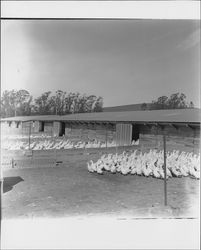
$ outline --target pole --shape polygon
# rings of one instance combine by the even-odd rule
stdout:
[[[31,128],[31,121],[29,124],[29,151],[30,149],[30,140]]]
[[[195,142],[196,132],[194,128],[193,133],[194,131],[193,136],[193,155],[195,152]]]
[[[117,131],[115,136],[116,138],[116,145],[115,150],[116,148],[116,155],[118,151],[118,150],[117,146],[118,148],[117,141]]]
[[[159,148],[158,141],[158,127],[156,127],[156,148],[158,149]]]
[[[107,137],[108,137],[107,128],[108,125],[106,124],[106,151],[107,149],[107,142],[108,138]]]
[[[115,131],[116,129],[115,133],[116,147],[116,155],[118,152],[118,144],[117,139],[118,141],[117,134],[117,122],[115,125]]]
[[[1,195],[0,200],[0,207],[2,207],[2,203],[3,189],[3,180],[4,182],[3,177],[3,171],[1,166],[0,173],[0,197]],[[0,208],[0,220],[2,220],[2,211]],[[1,229],[0,227],[0,231],[1,233]],[[1,158],[0,160],[1,162]]]
[[[167,178],[166,163],[166,136],[164,133],[163,137],[164,153],[164,205],[167,206],[167,180],[166,176]]]

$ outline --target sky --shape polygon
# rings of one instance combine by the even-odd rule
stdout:
[[[46,91],[55,91],[59,89],[67,92],[79,92],[83,94],[92,94],[103,97],[105,107],[138,103],[149,102],[163,95],[169,96],[177,92],[184,93],[189,101],[193,101],[196,107],[200,106],[200,26],[199,21],[191,20],[136,20],[131,20],[3,20],[1,24],[1,91],[15,89],[26,89],[35,97]]]

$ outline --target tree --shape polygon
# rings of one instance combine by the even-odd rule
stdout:
[[[194,103],[191,101],[189,105],[189,108],[194,108]]]
[[[77,99],[77,103],[76,101],[77,107],[77,112],[80,113],[84,113],[89,111],[87,103],[88,99],[89,98],[85,95],[79,95]]]
[[[151,105],[151,109],[178,109],[189,108],[193,108],[194,106],[192,101],[188,104],[186,99],[186,95],[182,93],[174,93],[168,98],[167,96],[163,96],[159,97],[156,101],[152,101]]]
[[[2,95],[1,100],[1,115],[2,117],[6,117],[24,115],[30,115],[31,111],[31,107],[32,97],[27,90],[22,89],[17,91],[15,90],[10,90],[12,91],[5,90]]]
[[[7,117],[14,116],[15,114],[15,110],[14,101],[15,103],[14,99],[16,98],[15,92],[14,90],[10,91],[6,90],[2,93],[1,102],[1,116],[3,117]]]
[[[61,90],[56,90],[55,95],[51,95],[51,90],[43,93],[32,101],[32,97],[27,90],[22,89],[17,91],[13,90],[9,91],[7,90],[2,93],[1,102],[1,117],[7,117],[19,115],[23,116],[24,115],[30,115],[30,114],[34,115],[38,114],[39,115],[48,115],[52,114],[61,115],[73,113],[96,112],[101,112],[103,104],[103,98],[92,95],[81,94],[77,92],[75,93],[70,92],[69,94]]]
[[[64,101],[65,103],[65,114],[73,113],[74,109],[73,110],[74,106],[74,96],[75,94],[71,92],[67,95],[66,96]]]
[[[34,108],[35,113],[42,115],[49,114],[51,114],[52,106],[51,98],[50,97],[51,91],[49,91],[42,94],[42,95],[35,99],[35,103]]]
[[[159,97],[156,101],[152,101],[151,108],[152,109],[167,109],[168,107],[168,97],[166,96],[163,96]]]
[[[79,113],[79,107],[80,103],[79,105],[80,99],[80,95],[77,91],[76,93],[73,93],[72,96],[73,99],[70,110],[72,114],[73,113]]]
[[[157,103],[160,108],[163,109],[167,108],[168,104],[168,97],[166,96],[162,96],[158,98]]]
[[[142,111],[143,110],[147,110],[148,106],[147,108],[147,103],[142,103],[141,106]]]
[[[91,111],[96,112],[102,112],[103,108],[103,98],[102,97],[98,97],[95,102],[93,108],[93,110]]]
[[[91,95],[87,96],[86,94],[82,95],[81,94],[77,92],[78,93],[71,93],[66,96],[65,101],[65,105],[66,109],[65,112],[68,113],[77,113],[94,112],[98,112],[102,111],[103,102],[103,98],[101,97],[96,97],[95,95]]]
[[[50,103],[51,109],[53,114],[60,115],[61,115],[65,114],[65,104],[66,92],[64,92],[61,90],[57,90],[56,93],[56,95],[51,97],[50,99]]]
[[[87,112],[93,112],[95,107],[96,107],[97,103],[98,102],[99,102],[98,98],[100,98],[95,96],[96,95],[90,95],[89,97],[88,95],[87,102]]]
[[[176,94],[172,94],[169,99],[168,102],[168,107],[172,109],[181,108],[187,108],[188,104],[187,106],[186,97],[186,95],[182,93],[181,94],[179,93],[174,93]]]
[[[29,92],[26,90],[23,89],[16,92],[16,105],[15,112],[16,110],[16,115],[30,115],[31,113],[31,108],[32,96],[30,96]]]

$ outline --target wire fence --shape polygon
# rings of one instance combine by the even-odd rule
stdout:
[[[117,135],[116,131],[110,130],[106,127],[106,129],[95,129],[91,130],[83,129],[75,129],[71,128],[65,136],[54,136],[53,127],[47,126],[43,132],[35,132],[34,123],[28,122],[14,127],[13,125],[4,127],[1,132],[1,165],[6,168],[28,167],[41,166],[54,166],[66,162],[69,157],[75,157],[78,155],[87,160],[94,158],[98,158],[101,154],[106,154],[110,153],[113,154],[132,151],[136,149],[143,152],[150,150],[151,147],[159,150],[163,149],[163,139],[162,135],[156,135],[140,134],[139,143],[138,145],[127,145],[119,146],[116,139]],[[181,151],[192,152],[198,154],[200,149],[200,137],[170,136],[166,135],[167,150],[170,151],[177,149]]]

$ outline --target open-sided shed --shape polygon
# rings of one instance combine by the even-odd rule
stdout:
[[[81,134],[88,133],[92,138],[95,130],[97,134],[107,134],[108,139],[115,140],[119,145],[124,144],[130,144],[134,140],[138,139],[140,134],[162,135],[165,133],[169,135],[181,135],[187,137],[200,137],[200,128],[201,114],[200,109],[178,109],[176,110],[163,110],[141,111],[113,112],[84,113],[59,116],[54,115],[17,117],[13,117],[1,119],[2,123],[6,124],[10,131],[13,127],[25,129],[31,125],[31,132],[38,133],[48,133],[54,136],[58,136],[76,134],[76,133]]]

